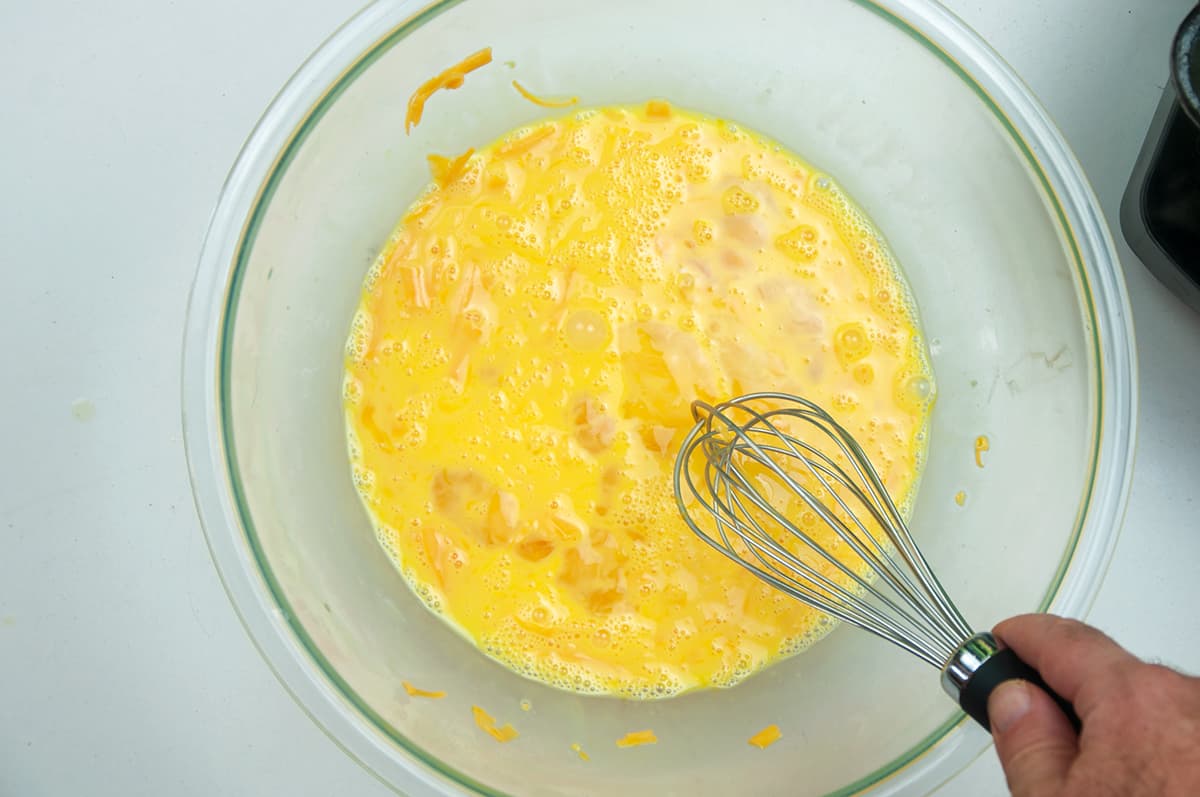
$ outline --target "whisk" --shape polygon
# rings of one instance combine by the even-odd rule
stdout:
[[[692,403],[695,425],[683,442],[673,470],[676,504],[689,527],[707,543],[772,586],[814,608],[886,640],[941,670],[942,689],[969,715],[990,731],[987,703],[990,692],[1003,681],[1020,678],[1037,685],[1053,697],[1078,731],[1080,723],[1070,704],[1048,688],[1037,672],[988,633],[974,633],[948,596],[918,548],[880,476],[857,441],[821,407],[804,398],[777,392],[758,392],[718,404]],[[787,514],[804,508],[825,524],[836,535],[824,544]]]

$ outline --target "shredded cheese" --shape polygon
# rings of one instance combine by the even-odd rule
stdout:
[[[546,124],[517,139],[506,142],[497,147],[496,153],[500,157],[505,157],[521,154],[529,150],[538,143],[547,139],[556,132],[556,126],[552,124]]]
[[[446,692],[442,691],[431,691],[418,688],[414,686],[408,681],[402,681],[402,685],[409,696],[435,699],[439,699],[446,696]]]
[[[982,435],[976,438],[975,445],[975,461],[978,468],[983,468],[982,453],[990,450],[990,443],[989,439],[986,435]]]
[[[511,84],[521,96],[538,106],[550,108],[562,108],[577,104],[579,101],[579,96],[571,96],[570,98],[558,100],[553,100],[538,96],[531,92],[514,79]]]
[[[777,725],[771,724],[749,738],[748,743],[760,749],[765,749],[782,738],[781,731]]]
[[[422,118],[425,104],[430,97],[439,90],[452,90],[460,88],[464,83],[465,75],[486,65],[492,61],[492,48],[486,47],[472,54],[421,84],[409,99],[405,121],[406,134],[410,132],[411,128],[419,124]]]
[[[443,188],[457,180],[465,172],[467,164],[475,150],[471,148],[455,158],[449,158],[445,156],[434,154],[427,155],[427,160],[430,166],[431,173],[436,183]]]
[[[616,742],[616,746],[620,748],[625,748],[657,743],[657,738],[652,730],[645,730],[643,731],[631,732]]]
[[[502,727],[497,727],[495,719],[479,706],[473,706],[472,711],[476,725],[499,742],[507,742],[516,738],[520,735],[511,724],[506,724]]]

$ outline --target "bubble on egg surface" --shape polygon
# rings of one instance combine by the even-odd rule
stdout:
[[[758,584],[695,539],[675,511],[670,474],[673,454],[692,423],[690,401],[725,399],[736,386],[801,391],[873,430],[872,450],[896,469],[914,460],[930,398],[917,400],[915,378],[929,373],[911,339],[913,306],[881,239],[837,187],[803,162],[747,131],[670,108],[664,115],[645,107],[573,113],[549,127],[534,124],[471,156],[471,175],[450,190],[423,195],[364,282],[365,325],[356,322],[348,340],[343,400],[352,434],[373,422],[390,446],[351,447],[351,458],[375,478],[354,480],[373,517],[397,531],[379,535],[380,544],[421,600],[482,650],[517,673],[581,693],[656,699],[703,686],[730,686],[829,633],[828,620]],[[432,473],[451,465],[476,472],[458,502],[429,507]],[[810,512],[804,527],[824,539],[832,532]],[[904,506],[915,478],[893,484]]]
[[[588,309],[578,309],[570,312],[565,320],[563,331],[567,342],[572,348],[585,352],[596,351],[605,347],[611,339],[611,331],[607,319],[597,311]]]

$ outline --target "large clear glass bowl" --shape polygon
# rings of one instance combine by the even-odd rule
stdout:
[[[969,620],[982,629],[1006,615],[1041,608],[1076,616],[1086,612],[1111,554],[1129,486],[1135,415],[1133,339],[1127,300],[1109,234],[1077,163],[1029,91],[979,38],[940,6],[926,0],[741,0],[719,4],[677,0],[473,0],[432,4],[403,0],[372,4],[332,36],[291,79],[255,128],[224,186],[205,244],[190,303],[184,354],[184,430],[197,504],[221,578],[250,634],[281,681],[333,740],[394,788],[408,794],[636,795],[922,793],[979,755],[989,740],[942,695],[935,671],[853,628],[840,628],[814,648],[733,688],[649,703],[576,696],[523,679],[487,659],[422,607],[379,549],[350,480],[340,404],[343,345],[365,270],[427,177],[426,153],[458,153],[545,114],[511,90],[514,76],[541,93],[578,94],[586,104],[628,103],[656,97],[743,123],[779,141],[836,177],[888,237],[918,300],[939,386],[927,468],[912,524],[929,558]],[[496,63],[469,76],[463,89],[436,95],[411,137],[404,134],[405,99],[427,77],[486,44],[494,48]],[[471,723],[473,703],[518,727],[520,739],[499,745]],[[781,725],[784,739],[766,752],[747,746],[746,738],[769,722]],[[655,730],[658,745],[620,751],[613,741],[630,730]],[[447,691],[443,701],[408,698],[400,681]],[[973,459],[978,435],[991,438],[983,469]],[[584,763],[568,747],[574,742],[592,756]]]

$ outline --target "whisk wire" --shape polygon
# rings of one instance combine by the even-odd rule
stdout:
[[[880,635],[936,665],[945,658],[945,648],[937,640],[929,638],[927,624],[921,623],[910,614],[883,597],[883,601],[891,606],[904,622],[897,622],[870,604],[802,561],[796,559],[765,532],[752,516],[746,517],[756,531],[752,535],[741,528],[735,532],[746,546],[771,574],[766,579],[777,586],[784,581],[788,591],[829,613],[855,625],[873,625],[883,630]],[[815,582],[814,586],[798,579],[789,572],[789,567]],[[726,545],[733,547],[725,531],[726,523],[722,523],[721,534]],[[749,566],[762,577],[763,571],[750,565],[743,560],[741,564]],[[929,656],[925,651],[931,648],[940,651],[936,656]],[[741,503],[734,495],[730,503]]]
[[[853,437],[825,415],[844,443],[855,453],[851,460],[861,477],[868,480],[872,487],[872,495],[885,506],[891,522],[883,526],[907,565],[914,571],[936,605],[940,616],[961,636],[969,636],[972,632],[970,627],[949,597],[916,545],[905,521],[866,455]]]
[[[708,544],[727,557],[750,570],[762,580],[824,612],[856,626],[873,629],[880,636],[935,666],[939,666],[945,658],[944,652],[932,654],[928,650],[936,647],[914,628],[895,623],[873,607],[803,563],[799,565],[772,552],[764,553],[761,545],[743,536],[744,531],[734,531],[766,569],[758,567],[744,557],[738,555],[724,528],[732,524],[719,520],[719,531],[724,545],[706,535],[700,535]],[[795,577],[788,570],[790,566],[817,583],[814,587]],[[783,567],[776,567],[766,559],[782,560]]]
[[[736,453],[765,465],[777,476],[785,479],[789,487],[806,499],[807,503],[873,568],[886,575],[893,588],[914,610],[921,606],[920,594],[902,572],[887,571],[876,555],[881,547],[859,521],[858,526],[870,543],[863,542],[807,490],[784,473],[779,473],[774,463],[765,453],[775,447],[763,447],[748,439],[743,440],[740,435],[734,443],[714,442],[715,438],[709,438],[707,471],[711,474],[714,469],[722,476],[721,483],[727,494],[731,486],[748,499],[790,535],[799,539],[864,591],[870,593],[908,624],[910,633],[918,636],[941,654],[951,652],[957,643],[935,623],[928,623],[918,610],[915,615],[902,608],[887,596],[873,588],[872,584],[838,558],[829,556],[811,536],[796,527],[756,490],[741,469],[731,466],[730,461]],[[726,501],[715,514],[719,522],[727,518],[749,521],[774,552],[773,559],[778,566],[804,570],[804,575],[820,581],[823,588],[836,588],[835,598],[847,603],[864,605],[852,591],[846,590],[812,570],[778,543],[755,520],[744,504]],[[829,465],[852,490],[858,490],[836,464],[829,460]],[[744,543],[749,543],[743,526],[734,527]],[[716,496],[721,493],[710,477],[707,484]],[[857,518],[839,498],[842,507],[857,523]],[[875,613],[872,618],[876,622],[888,622],[881,616]],[[826,481],[825,489],[836,493]],[[772,436],[783,434],[777,430]],[[714,468],[718,462],[724,467]]]
[[[880,476],[857,441],[824,410],[812,402],[777,393],[763,393],[756,397],[780,400],[794,399],[804,407],[804,412],[794,413],[783,410],[771,414],[799,415],[830,436],[855,469],[856,474],[868,485],[872,502],[886,512],[890,522],[880,524],[905,561],[916,575],[924,588],[923,594],[932,598],[938,613],[958,634],[969,635],[971,630],[920,553],[903,517],[895,505]]]
[[[725,444],[725,463],[732,466],[733,452],[745,453],[747,447],[753,452],[746,457],[765,467],[797,494],[862,558],[882,577],[885,582],[915,610],[940,612],[897,564],[879,540],[872,536],[860,519],[815,467],[823,460],[845,487],[852,492],[886,533],[892,528],[882,514],[889,507],[895,521],[902,522],[889,499],[886,506],[872,490],[870,499],[827,454],[782,431],[770,418],[781,415],[802,419],[831,437],[843,455],[853,463],[862,478],[866,478],[841,435],[835,433],[840,430],[823,411],[790,412],[779,410],[760,413],[745,404],[737,407],[753,419],[751,423],[740,425],[725,416],[721,405],[714,417],[725,422],[735,438]],[[755,432],[781,440],[788,446],[786,452],[775,447],[770,449],[801,463],[853,521],[869,543],[865,544],[827,506],[801,485],[757,444],[751,434]],[[772,507],[769,511],[777,523],[794,535],[797,530],[793,524]],[[735,467],[727,467],[728,475],[744,480],[744,474]],[[957,644],[952,633],[938,633],[951,647]],[[799,443],[810,454],[815,453],[816,462],[797,451],[795,443]],[[710,436],[708,445],[710,461],[713,447],[723,445]],[[828,557],[844,572],[851,575],[837,558]],[[871,586],[853,574],[859,584],[870,591]],[[824,554],[809,537],[805,543]],[[886,564],[875,555],[877,551],[882,553]],[[825,427],[823,421],[828,421],[832,427]],[[766,428],[756,430],[755,423]],[[887,496],[880,483],[880,492]]]
[[[826,455],[803,441],[777,430],[767,433],[781,438],[789,445],[787,450],[771,446],[760,446],[763,452],[789,455],[804,462],[810,473],[818,483],[833,499],[854,524],[854,529],[847,526],[808,490],[796,482],[786,471],[778,470],[775,474],[798,494],[811,509],[815,512],[875,570],[883,574],[890,586],[914,602],[924,603],[922,594],[895,561],[886,548],[880,546],[860,518],[827,479],[832,479],[855,498],[881,527],[886,527],[887,520],[881,513],[881,509],[858,488],[844,471]],[[749,453],[738,448],[739,452],[768,468],[774,468],[773,463],[760,458],[756,452]],[[795,450],[801,447],[810,457],[802,456]]]
[[[916,547],[903,518],[860,445],[817,404],[783,393],[754,393],[715,406],[698,401],[692,405],[697,424],[685,440],[675,466],[676,499],[687,524],[706,542],[768,583],[830,615],[870,631],[939,668],[971,632]],[[880,577],[875,584],[861,570],[846,564],[785,515],[763,478],[773,480],[799,498],[862,562]],[[825,450],[780,427],[776,420],[801,421],[823,435],[849,467],[845,467]],[[808,563],[781,542],[778,533],[799,542],[845,580],[845,584]],[[681,489],[685,483],[693,499],[715,520],[716,535],[698,526]],[[689,464],[694,454],[704,458],[702,485],[696,483]],[[802,473],[813,479],[813,490],[798,481]],[[759,468],[760,487],[746,468]],[[882,539],[867,526],[872,520],[882,533]],[[775,534],[762,524],[768,521]]]
[[[814,478],[852,522],[853,526],[846,526],[837,515],[828,511],[811,492],[795,482],[784,470],[778,472],[810,507],[814,507],[840,538],[845,539],[876,573],[912,607],[926,613],[930,612],[941,613],[937,603],[910,578],[909,571],[899,565],[892,553],[892,548],[902,548],[889,536],[892,547],[882,545],[866,526],[860,514],[852,509],[842,495],[827,479],[832,479],[854,498],[882,530],[890,529],[891,525],[903,522],[898,516],[888,517],[875,492],[864,492],[843,469],[836,465],[822,452],[795,438],[783,435],[790,445],[798,445],[811,456],[802,456],[792,448],[791,455],[801,460]],[[940,625],[934,624],[943,639],[951,645],[956,644],[953,633],[945,631]],[[821,460],[830,463],[827,467]]]

